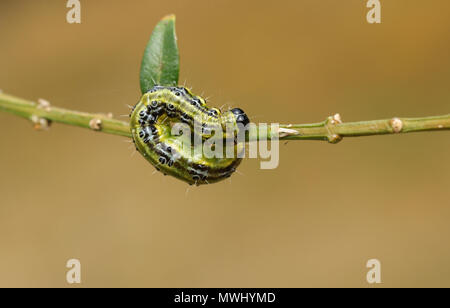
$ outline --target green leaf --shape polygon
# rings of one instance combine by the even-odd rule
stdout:
[[[177,85],[179,76],[179,53],[177,45],[177,40],[175,30],[175,15],[168,15],[161,20],[155,27],[145,50],[141,65],[140,78],[140,82],[141,90],[143,94],[147,92],[155,85],[165,85],[163,86]]]

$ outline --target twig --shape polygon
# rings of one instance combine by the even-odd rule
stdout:
[[[279,140],[324,140],[334,144],[346,137],[351,137],[429,131],[450,130],[450,114],[439,116],[416,118],[395,118],[379,120],[343,123],[340,116],[336,114],[319,123],[312,124],[280,125],[278,132]],[[82,127],[105,133],[123,136],[132,138],[128,122],[116,120],[109,115],[101,114],[93,114],[75,111],[54,107],[42,100],[38,103],[29,101],[5,94],[0,93],[0,110],[12,113],[33,121],[39,127],[48,122],[55,122]],[[269,128],[267,133],[251,132],[247,140],[251,141],[265,139],[269,139],[272,133]]]
[[[54,107],[49,105],[41,104],[29,101],[12,96],[0,93],[0,110],[12,113],[30,120],[36,123],[36,119],[45,119],[54,122],[62,123],[81,127],[110,134],[123,136],[131,138],[131,133],[127,122],[116,120],[110,116],[105,114],[94,114],[75,111]]]

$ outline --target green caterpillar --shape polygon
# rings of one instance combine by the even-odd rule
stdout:
[[[241,109],[236,108],[223,113],[218,108],[209,108],[203,98],[195,95],[187,88],[181,87],[155,86],[145,94],[132,110],[130,123],[132,136],[137,149],[157,170],[165,174],[173,176],[188,183],[197,185],[214,183],[230,177],[242,160],[240,153],[245,150],[245,143],[236,139],[240,127],[244,127],[250,122],[247,116]],[[225,151],[221,157],[208,157],[195,151],[195,138],[200,138],[201,145],[214,136],[213,131],[221,130],[224,141],[233,140],[234,154],[232,158],[227,158]],[[188,135],[173,134],[172,129],[176,124],[183,124],[190,130]],[[185,146],[189,143],[193,146]]]

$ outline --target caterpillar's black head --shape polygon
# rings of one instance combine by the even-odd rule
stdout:
[[[236,123],[240,123],[245,126],[250,123],[250,121],[248,117],[242,109],[238,108],[235,108],[230,111],[235,115],[236,121]]]

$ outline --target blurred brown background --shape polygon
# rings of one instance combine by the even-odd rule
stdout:
[[[280,148],[281,161],[278,170],[259,170],[259,160],[245,160],[238,173],[227,182],[186,190],[187,184],[153,173],[154,169],[121,138],[56,124],[47,132],[35,132],[28,121],[0,112],[0,287],[65,287],[66,260],[77,257],[82,263],[82,287],[259,287],[366,286],[366,260],[377,257],[382,263],[382,286],[450,286],[450,133],[443,132],[345,139],[338,146],[316,141],[290,142]],[[66,0],[2,0],[0,4],[0,88],[7,93],[33,100],[44,98],[57,106],[91,112],[112,112],[118,117],[139,99],[139,67],[144,47],[155,24],[166,14],[176,13],[181,62],[181,83],[187,82],[198,93],[205,92],[215,107],[228,103],[242,108],[258,122],[304,123],[321,121],[338,111],[346,121],[445,114],[450,111],[450,1],[382,0],[382,25],[366,23],[366,0],[191,1],[115,0],[82,1],[82,25],[66,24]]]

